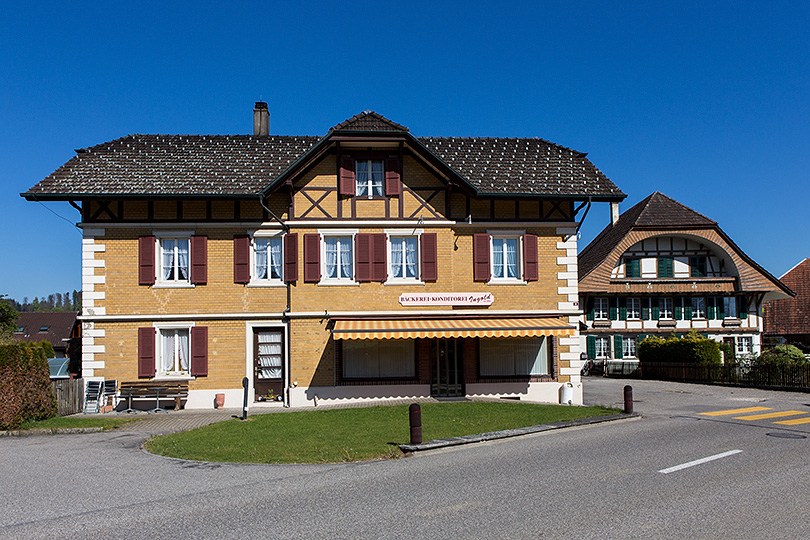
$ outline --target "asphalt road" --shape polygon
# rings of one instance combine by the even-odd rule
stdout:
[[[0,494],[0,538],[397,538],[678,538],[810,538],[810,498],[808,448],[810,423],[787,426],[774,421],[810,419],[810,395],[634,381],[635,407],[641,418],[430,452],[399,460],[335,465],[238,465],[197,463],[154,457],[138,450],[144,436],[135,432],[0,438]],[[587,404],[620,405],[624,380],[587,379],[584,393]],[[763,410],[708,416],[701,413],[754,407]],[[764,419],[736,419],[759,414],[786,415]],[[704,457],[712,460],[678,469]]]

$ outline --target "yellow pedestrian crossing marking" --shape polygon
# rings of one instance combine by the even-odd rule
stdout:
[[[801,415],[807,414],[807,411],[784,411],[780,412],[776,412],[760,414],[734,417],[734,419],[747,420],[759,420],[764,419],[777,418],[786,416],[790,416]]]
[[[740,414],[769,410],[773,409],[769,407],[748,407],[750,408],[745,408],[726,410],[710,412],[699,413],[700,415],[709,416],[718,416]]]
[[[804,418],[799,418],[790,420],[786,420],[774,422],[775,424],[786,425],[790,425],[790,426],[810,423],[810,417],[806,417]]]

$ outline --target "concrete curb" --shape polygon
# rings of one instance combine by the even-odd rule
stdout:
[[[404,444],[398,446],[402,451],[408,453],[482,442],[501,439],[566,428],[641,417],[638,413],[627,414],[623,413],[614,415],[587,418],[526,427],[466,436],[433,440],[416,445]]]
[[[7,436],[28,436],[45,435],[68,434],[94,433],[103,431],[104,427],[88,427],[86,428],[64,428],[42,429],[18,430],[0,431],[0,437]]]

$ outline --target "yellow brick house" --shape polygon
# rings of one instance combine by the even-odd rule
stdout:
[[[581,153],[537,138],[414,137],[407,128],[367,110],[331,128],[325,136],[280,136],[267,133],[267,104],[258,102],[254,111],[254,136],[132,135],[77,151],[77,155],[22,195],[29,200],[67,200],[82,213],[83,370],[85,378],[188,383],[187,409],[212,407],[215,395],[225,394],[225,406],[241,406],[244,378],[252,401],[301,406],[339,400],[371,400],[390,397],[487,396],[558,402],[562,384],[571,383],[574,402],[580,402],[577,267],[577,221],[593,201],[618,202],[626,196]]]

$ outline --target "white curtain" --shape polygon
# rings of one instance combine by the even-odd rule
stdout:
[[[380,159],[379,161],[371,161],[372,169],[372,195],[379,196],[383,196],[383,180],[384,172],[383,167],[383,163]]]
[[[509,238],[504,240],[506,247],[507,277],[512,278],[517,278],[517,238]]]
[[[282,242],[281,238],[275,238],[270,240],[269,247],[270,245],[270,278],[275,279],[281,279],[282,257]]]
[[[185,280],[189,279],[188,267],[189,269],[189,242],[186,238],[181,240],[177,240],[178,258],[178,265],[179,275],[178,279]]]
[[[169,239],[161,241],[162,251],[162,276],[164,281],[173,279],[173,272],[175,264],[174,260],[175,254],[175,240]]]
[[[356,166],[356,196],[364,196],[368,195],[368,161],[357,161]]]
[[[503,278],[504,276],[503,268],[504,252],[504,240],[496,237],[493,241],[493,278]]]
[[[325,237],[325,254],[326,262],[325,266],[327,278],[337,278],[337,237]]]
[[[162,365],[162,372],[169,372],[174,371],[175,353],[175,331],[171,330],[162,332],[163,338]]]
[[[392,258],[391,262],[392,268],[392,273],[393,277],[398,278],[404,277],[403,267],[402,238],[392,238],[391,242],[392,244],[392,248],[391,252]]]
[[[267,279],[267,239],[255,239],[255,257],[256,275],[257,279]]]
[[[261,371],[261,378],[267,378],[278,379],[282,377],[282,332],[278,331],[273,331],[269,332],[260,332],[258,335],[258,345],[259,363]]]
[[[350,279],[352,276],[352,262],[351,239],[348,237],[341,237],[339,240],[341,269],[341,278],[346,278]]]
[[[417,260],[416,247],[417,239],[414,237],[405,238],[405,251],[406,273],[406,277],[413,278],[417,278]]]
[[[180,371],[189,371],[189,334],[188,330],[177,330],[177,339],[178,341],[177,348],[179,359]]]

